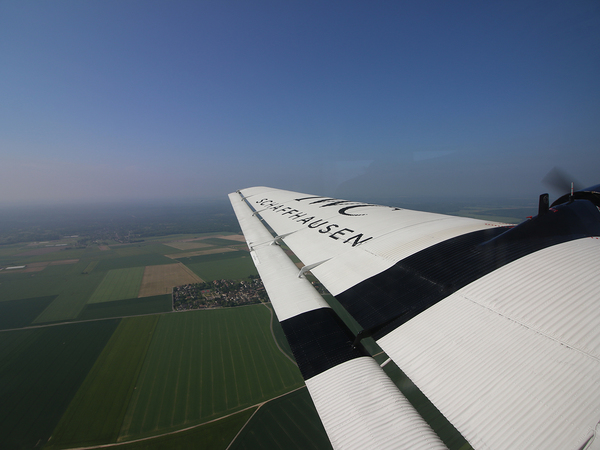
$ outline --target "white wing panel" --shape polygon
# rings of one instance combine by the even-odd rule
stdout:
[[[600,359],[600,285],[598,279],[598,271],[600,260],[600,238],[586,238],[554,246],[527,257],[498,271],[495,275],[465,288],[463,295],[476,301],[480,301],[482,305],[516,321],[531,329],[596,358]]]
[[[252,213],[252,212],[245,202],[241,195],[237,193],[230,193],[229,198],[249,248],[250,250],[256,245],[271,241],[272,237],[269,232]]]
[[[282,236],[285,243],[305,265],[328,261],[311,270],[328,290],[335,295],[362,281],[387,269],[401,259],[438,242],[469,232],[499,226],[504,224],[443,215],[314,196],[269,188],[257,187],[240,191],[276,234]]]
[[[337,449],[396,449],[400,448],[423,449],[440,449],[445,448],[438,437],[372,358],[367,356],[360,356],[333,366],[307,379],[306,383],[333,447]],[[231,201],[266,289],[280,321],[293,320],[304,313],[329,306],[306,279],[298,277],[298,269],[278,245],[270,245],[271,235],[238,194],[230,194]],[[327,342],[319,342],[319,346],[326,347]]]
[[[308,280],[298,277],[299,270],[290,259],[278,245],[273,245],[269,243],[270,234],[264,227],[258,218],[252,215],[252,211],[238,195],[234,193],[229,196],[243,232],[249,242],[252,257],[276,312],[278,319],[282,321],[305,312],[329,306],[325,300],[321,297]],[[254,242],[262,243],[255,246]]]
[[[341,364],[306,381],[307,386],[333,446],[337,449],[427,449],[446,448],[437,436],[372,358],[362,357]]]
[[[600,363],[598,351],[600,331],[593,325],[600,322],[600,291],[597,274],[600,258],[600,239],[587,238],[558,245],[539,251],[500,268],[441,301],[378,341],[380,345],[467,439],[475,448],[580,448],[590,439],[600,419]]]

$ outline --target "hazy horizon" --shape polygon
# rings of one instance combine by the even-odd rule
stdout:
[[[0,205],[215,200],[243,187],[262,185],[341,198],[452,197],[535,198],[549,189],[540,182],[553,167],[560,167],[584,187],[600,183],[600,4],[594,1],[450,2],[294,2],[90,1],[36,2],[4,1],[0,9]]]

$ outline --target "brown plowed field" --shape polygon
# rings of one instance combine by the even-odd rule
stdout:
[[[40,266],[44,267],[48,265],[50,263],[47,261],[43,261],[45,262],[36,262],[27,264],[28,269],[29,268],[40,267]]]
[[[45,262],[41,262],[31,263],[27,264],[27,268],[23,270],[19,270],[19,272],[27,273],[32,272],[37,272],[42,270],[50,263],[47,261]]]
[[[243,235],[217,235],[213,236],[209,236],[212,238],[218,238],[223,239],[236,241],[240,242],[245,243],[246,241]]]
[[[172,287],[186,284],[199,283],[204,281],[181,263],[176,264],[160,265],[150,266],[146,266],[143,277],[141,286],[139,292],[138,298],[171,293]]]
[[[47,266],[36,266],[34,267],[28,267],[25,269],[19,272],[27,273],[34,272],[38,272],[43,270]]]
[[[51,260],[50,265],[59,265],[74,264],[78,262],[80,260],[78,259],[72,259],[68,260],[62,260],[52,261]]]

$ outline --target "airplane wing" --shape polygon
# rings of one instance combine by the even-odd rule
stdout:
[[[359,343],[361,336],[372,336],[380,346],[475,448],[600,448],[600,438],[594,439],[600,428],[600,284],[597,272],[600,262],[600,184],[540,208],[539,214],[518,226],[368,204],[262,187],[247,188],[229,195],[252,256],[326,430],[334,448],[443,448],[441,441]],[[309,270],[360,324],[363,329],[357,339],[303,275]],[[282,242],[303,262],[299,269],[277,243]]]

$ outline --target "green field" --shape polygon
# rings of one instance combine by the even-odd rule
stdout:
[[[0,409],[0,449],[34,448],[39,442],[46,442],[60,418],[117,326],[118,320],[96,322],[0,333]]]
[[[276,346],[273,334],[284,351],[290,351],[278,322],[270,325],[271,313],[264,305],[173,313],[170,294],[137,298],[145,266],[179,262],[163,255],[180,251],[162,243],[175,240],[176,236],[163,236],[146,242],[116,246],[100,252],[97,245],[36,255],[29,253],[35,246],[19,243],[0,248],[0,259],[12,265],[36,264],[27,272],[0,272],[0,449],[61,448],[121,442],[117,448],[196,448],[200,442],[208,448],[226,448],[259,404],[303,386],[303,381],[297,368]],[[180,259],[204,279],[242,279],[257,273],[247,251],[236,251]],[[216,244],[236,245],[235,241],[219,240]],[[266,403],[259,409],[260,417],[268,410]],[[302,432],[295,428],[291,436],[297,433],[302,443]],[[41,328],[19,329],[33,326]]]
[[[134,298],[101,303],[87,304],[77,318],[79,320],[85,320],[118,317],[153,314],[168,312],[172,312],[172,301],[170,293],[161,295],[139,298]]]
[[[79,259],[83,257],[86,253],[86,249],[61,249],[55,252],[38,255],[26,255],[19,257],[20,261],[28,263],[44,261],[59,261],[66,260]]]
[[[61,420],[48,443],[48,448],[58,448],[102,444],[115,441],[118,435],[128,402],[134,390],[136,381],[158,320],[158,315],[123,319],[93,366]]]
[[[177,258],[177,260],[181,262],[186,265],[219,261],[231,259],[237,259],[243,256],[249,256],[249,253],[246,251],[236,250],[238,251],[228,251],[221,253],[215,253],[211,254],[188,257]]]
[[[97,260],[93,260],[95,261],[90,262],[85,269],[84,268],[83,274],[89,274],[95,268],[99,261]]]
[[[121,256],[102,259],[96,268],[96,270],[102,271],[106,271],[114,269],[121,269],[152,265],[160,265],[177,263],[178,262],[161,255],[154,253],[147,253],[145,254],[141,253],[130,256]]]
[[[179,450],[198,449],[225,450],[239,431],[250,418],[257,408],[250,408],[222,419],[181,431],[128,443],[124,443],[111,447],[117,450]]]
[[[67,265],[59,265],[55,266],[47,266],[41,272],[25,273],[0,273],[0,301],[6,301],[27,298],[43,297],[50,295],[58,295],[64,287],[70,276],[69,274],[72,268]]]
[[[137,297],[144,273],[145,267],[136,267],[124,269],[114,269],[109,271],[101,282],[87,302],[91,304],[114,301]]]
[[[264,304],[272,311],[273,315],[271,326],[273,333],[278,344],[282,351],[283,351],[293,360],[295,360],[293,353],[290,347],[282,327],[275,313],[271,304]]]
[[[0,330],[19,328],[29,325],[57,296],[47,296],[28,299],[22,299],[0,302]]]
[[[142,244],[135,244],[119,246],[113,246],[112,249],[120,256],[127,256],[146,255],[151,253],[158,255],[164,255],[173,253],[177,253],[179,250],[169,246],[159,243],[146,243]]]
[[[11,244],[7,245],[0,245],[0,265],[14,265],[10,263],[19,258],[15,258],[15,255],[22,253],[24,248],[26,248],[26,244]]]
[[[38,324],[42,323],[74,320],[84,307],[90,297],[104,278],[104,272],[95,272],[85,275],[81,274],[69,277],[65,282],[60,293],[52,303],[41,313],[36,318],[32,323]]]
[[[239,280],[248,278],[249,275],[258,275],[249,253],[244,251],[231,252],[198,256],[185,258],[179,258],[177,259],[188,267],[201,278],[206,281],[210,281],[218,279],[235,279]]]
[[[260,408],[233,444],[230,450],[293,449],[301,450],[308,449],[331,449],[332,447],[306,388],[303,388],[269,402]]]
[[[170,314],[161,317],[123,424],[120,440],[127,440],[166,432],[207,421],[261,402],[302,385],[303,381],[297,368],[276,347],[269,328],[270,313],[262,304],[244,307]]]

